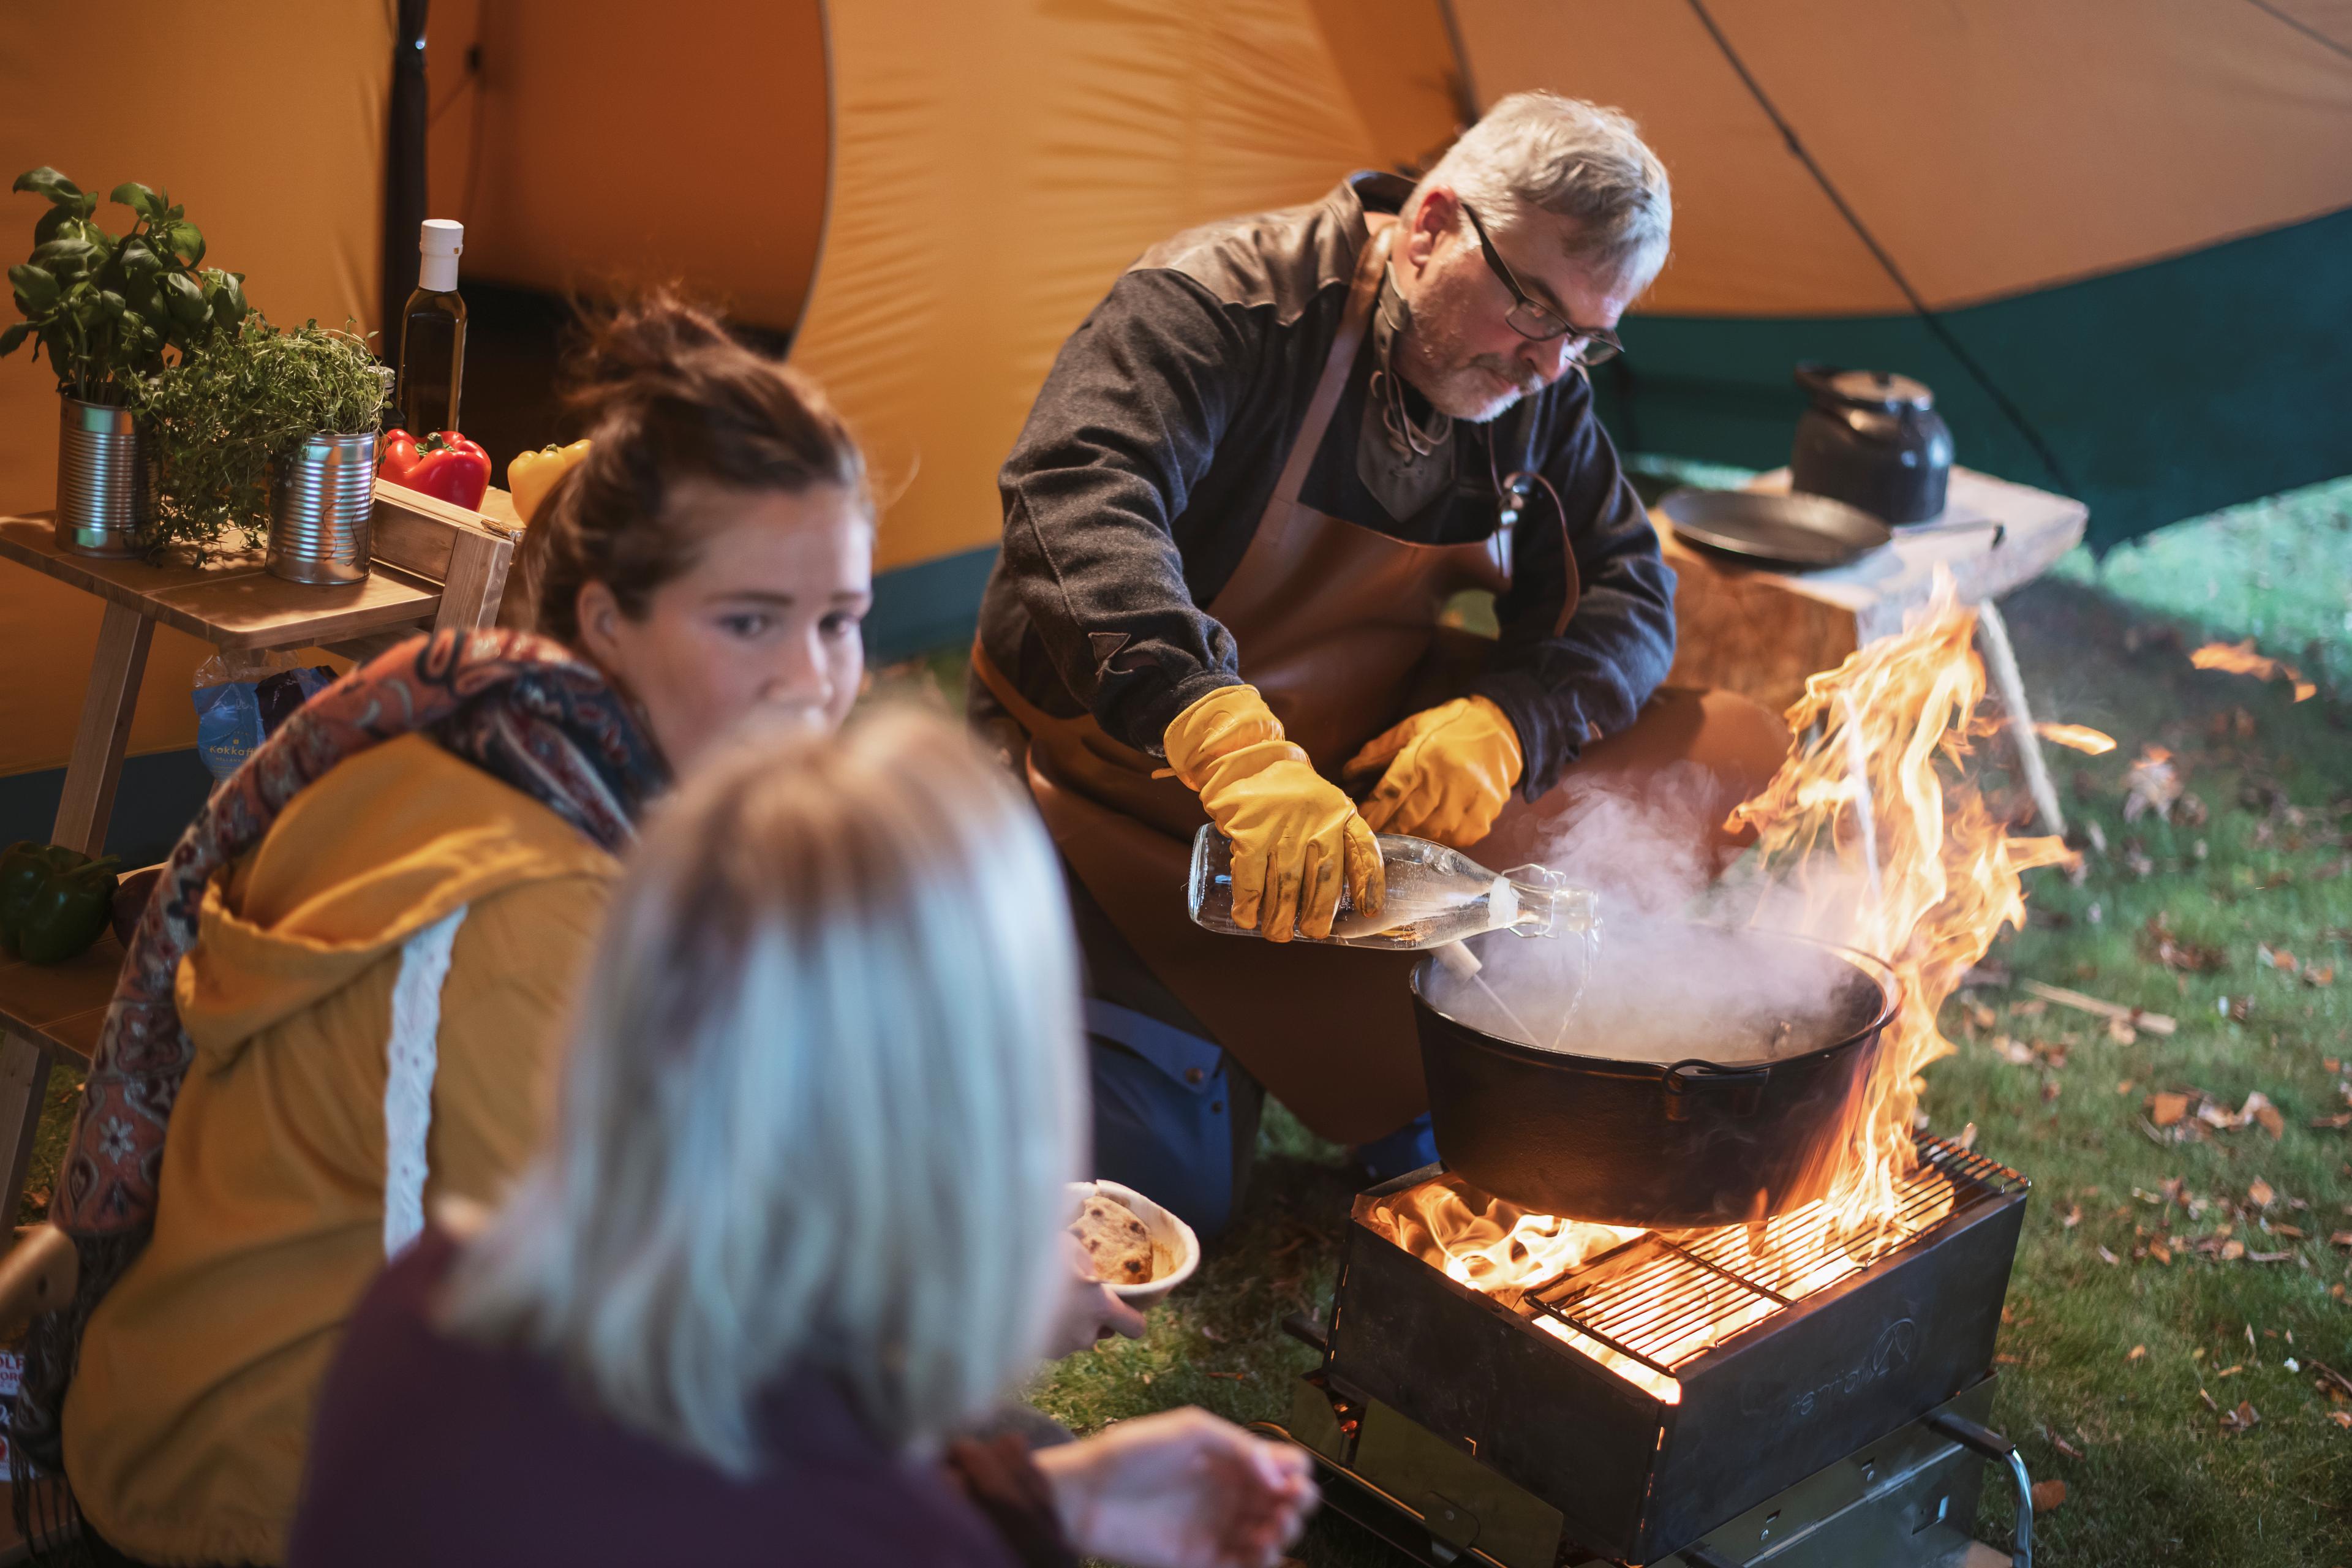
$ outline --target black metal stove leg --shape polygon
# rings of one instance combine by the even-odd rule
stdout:
[[[2002,1436],[1977,1423],[1948,1411],[1928,1415],[1926,1425],[1987,1458],[2005,1464],[2017,1495],[2017,1508],[2011,1552],[2013,1568],[2032,1568],[2032,1503],[2030,1477],[2016,1447]]]

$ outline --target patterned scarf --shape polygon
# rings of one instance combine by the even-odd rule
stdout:
[[[152,1230],[170,1115],[194,1050],[177,1014],[173,989],[180,963],[194,944],[204,889],[217,873],[259,844],[288,802],[341,760],[415,731],[544,805],[600,847],[617,853],[633,839],[635,819],[667,775],[649,739],[601,674],[557,644],[525,632],[497,630],[422,636],[385,652],[319,694],[287,720],[212,796],[175,847],[131,941],[89,1073],[49,1219],[77,1241],[81,1272],[74,1302],[36,1322],[14,1420],[15,1438],[43,1468],[61,1468],[56,1416],[89,1312],[144,1247]]]

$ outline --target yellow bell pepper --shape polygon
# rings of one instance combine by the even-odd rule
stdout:
[[[583,438],[560,447],[551,444],[536,451],[521,452],[511,460],[507,470],[508,487],[519,517],[527,524],[557,480],[584,458],[592,446],[589,438]]]

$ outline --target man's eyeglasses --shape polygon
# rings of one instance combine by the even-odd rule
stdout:
[[[1478,237],[1486,261],[1513,297],[1514,302],[1505,320],[1520,335],[1532,341],[1549,342],[1573,334],[1574,340],[1569,346],[1569,359],[1589,368],[1623,353],[1622,342],[1607,329],[1580,327],[1529,296],[1496,249],[1481,220],[1467,203],[1460,204]]]

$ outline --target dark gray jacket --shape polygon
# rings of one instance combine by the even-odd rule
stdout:
[[[982,601],[981,638],[991,658],[1039,709],[1066,716],[1088,710],[1113,738],[1156,754],[1170,720],[1211,689],[1240,680],[1234,637],[1204,611],[1241,560],[1273,490],[1339,326],[1370,211],[1396,211],[1411,187],[1396,176],[1359,174],[1311,205],[1220,223],[1181,234],[1140,258],[1064,345],[999,479],[1005,517],[1003,551]],[[1533,468],[1559,490],[1583,591],[1565,635],[1550,636],[1562,602],[1561,528],[1539,488],[1517,523],[1513,587],[1496,605],[1501,636],[1492,660],[1467,689],[1493,699],[1519,731],[1529,798],[1549,787],[1589,734],[1624,730],[1672,664],[1674,574],[1575,374],[1486,426],[1454,426],[1452,480],[1412,517],[1393,518],[1359,476],[1372,353],[1364,352],[1301,493],[1305,504],[1393,537],[1434,544],[1482,539],[1496,526],[1496,475]],[[975,708],[991,705],[975,680]]]

